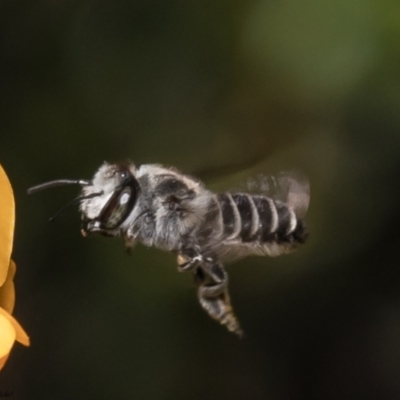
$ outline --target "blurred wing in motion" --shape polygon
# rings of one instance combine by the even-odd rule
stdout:
[[[310,200],[310,184],[308,179],[303,173],[293,170],[295,171],[286,171],[273,175],[258,174],[254,177],[248,178],[244,186],[241,190],[250,194],[261,194],[274,200],[280,201],[286,204],[295,212],[296,216],[300,219],[304,218],[308,209]]]

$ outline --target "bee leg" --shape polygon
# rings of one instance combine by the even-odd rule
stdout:
[[[194,270],[194,274],[195,282],[198,287],[198,298],[200,303],[203,308],[210,316],[221,324],[226,325],[227,329],[242,338],[243,332],[232,308],[228,291],[228,275],[223,266],[219,263],[215,257],[208,255],[204,255],[192,248],[180,249],[178,257],[178,272]]]
[[[198,265],[203,262],[203,257],[198,249],[194,247],[186,247],[180,249],[177,259],[178,265],[178,271],[181,272],[190,271],[194,269]]]
[[[128,231],[127,231],[124,236],[124,243],[126,252],[130,255],[132,250],[136,244],[136,237],[132,232]]]
[[[200,304],[207,313],[221,324],[226,326],[228,330],[238,335],[239,337],[243,337],[243,332],[232,308],[228,291],[227,286],[228,281],[226,272],[220,264],[217,264],[220,270],[218,273],[224,276],[224,279],[217,282],[208,274],[207,274],[202,267],[197,267],[195,271],[195,282],[198,287],[198,296]]]
[[[125,239],[124,246],[125,244],[125,249],[127,253],[127,254],[131,255],[132,250],[135,246],[136,245],[136,241],[128,239]]]
[[[181,253],[182,254],[179,254],[177,258],[178,266],[178,271],[181,272],[190,271],[194,269],[197,265],[203,261],[202,255],[198,255],[192,258],[190,258],[187,256]]]
[[[208,298],[215,297],[223,293],[227,289],[228,283],[228,275],[226,271],[221,264],[217,263],[212,264],[204,263],[200,266],[205,274],[206,273],[209,277],[209,279],[204,281],[202,285],[199,288],[199,296]]]

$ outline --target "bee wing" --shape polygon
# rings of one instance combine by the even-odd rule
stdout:
[[[283,171],[273,175],[267,175],[260,173],[252,177],[247,178],[245,184],[240,187],[239,190],[251,194],[261,194],[272,199],[281,201],[289,206],[295,213],[298,218],[304,218],[308,209],[310,200],[310,184],[308,178],[302,173],[298,171],[293,170],[289,171]]]

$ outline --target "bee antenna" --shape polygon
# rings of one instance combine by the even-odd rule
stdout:
[[[65,205],[58,211],[49,219],[49,222],[52,222],[57,218],[63,215],[69,207],[82,201],[88,199],[103,195],[103,191],[98,193],[92,193],[88,195],[78,197],[72,200]]]
[[[61,180],[56,180],[37,185],[32,187],[28,189],[27,194],[32,194],[45,189],[52,187],[60,186],[65,185],[75,185],[86,186],[90,184],[90,181],[84,180],[77,180],[59,179]]]

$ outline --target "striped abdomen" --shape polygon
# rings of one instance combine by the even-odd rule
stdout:
[[[235,194],[226,193],[216,195],[221,209],[223,236],[224,240],[238,239],[245,243],[257,242],[258,243],[301,243],[305,241],[307,235],[306,234],[303,222],[296,217],[295,212],[284,203],[264,196],[252,195],[241,193]]]

